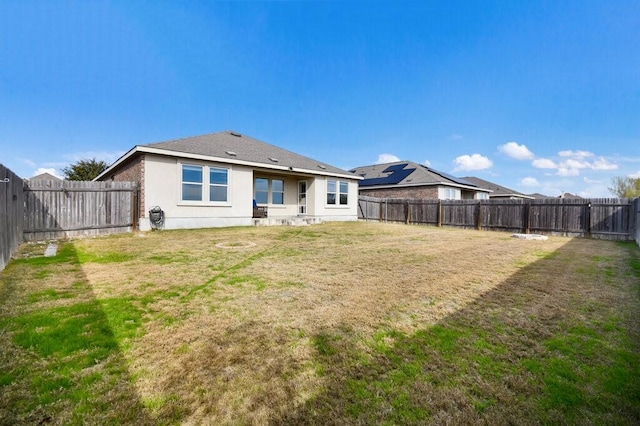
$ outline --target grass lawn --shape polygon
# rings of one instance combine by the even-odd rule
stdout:
[[[640,251],[635,244],[552,237],[547,242],[512,239],[511,234],[372,223],[336,223],[305,227],[237,228],[157,232],[75,240],[61,243],[57,257],[40,257],[46,245],[26,244],[0,275],[0,424],[610,424],[640,424]]]

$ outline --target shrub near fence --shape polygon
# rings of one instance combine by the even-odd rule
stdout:
[[[418,224],[428,224],[438,226],[450,226],[490,230],[499,230],[511,232],[558,234],[572,236],[581,236],[604,239],[629,240],[636,238],[638,225],[637,213],[640,202],[627,199],[547,199],[525,200],[429,200],[403,199],[386,199],[362,196],[359,199],[359,215],[360,219]]]
[[[23,205],[24,205],[22,188],[23,180],[10,170],[0,163],[0,271],[4,269],[14,251],[22,241],[23,235]]]

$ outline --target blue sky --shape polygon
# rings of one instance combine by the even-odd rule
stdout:
[[[45,170],[61,174],[61,168],[83,158],[98,158],[110,163],[135,145],[231,129],[346,169],[395,159],[412,160],[458,176],[477,176],[526,193],[539,192],[554,196],[566,191],[590,197],[608,196],[612,176],[640,176],[640,2],[636,1],[300,1],[257,2],[133,1],[3,1],[0,5],[0,162],[24,178]]]

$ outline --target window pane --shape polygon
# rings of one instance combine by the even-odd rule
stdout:
[[[273,204],[284,204],[284,194],[281,192],[275,192],[272,194]]]
[[[348,183],[346,182],[342,182],[341,180],[340,185],[340,193],[348,193]]]
[[[327,193],[336,192],[336,181],[332,180],[328,180],[327,183]]]
[[[182,184],[182,200],[187,201],[202,201],[202,186],[197,184]]]
[[[336,204],[336,194],[334,193],[327,193],[327,204]]]
[[[254,183],[256,192],[260,191],[264,191],[267,192],[268,190],[268,179],[260,178],[256,178]]]
[[[256,203],[261,204],[267,204],[268,202],[268,192],[262,191],[256,191],[255,196]]]
[[[225,186],[210,186],[210,201],[226,202],[227,200],[227,187]]]
[[[210,171],[210,184],[212,184],[227,185],[228,181],[227,170],[223,169],[211,168]]]
[[[185,182],[202,183],[202,167],[198,166],[182,165],[182,181]]]
[[[343,205],[347,205],[348,203],[348,195],[346,194],[341,193],[340,196],[340,204]]]
[[[273,180],[272,181],[272,191],[277,192],[283,192],[284,190],[284,182],[283,180],[279,180],[275,179]]]

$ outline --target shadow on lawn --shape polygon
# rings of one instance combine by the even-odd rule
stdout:
[[[3,273],[4,289],[0,309],[0,325],[3,330],[0,342],[2,346],[0,386],[0,424],[155,424],[140,401],[128,372],[127,362],[122,352],[129,339],[135,337],[141,328],[141,314],[127,299],[97,299],[81,269],[81,261],[72,242],[64,242],[56,257],[40,257],[14,260]],[[35,284],[30,291],[12,285],[12,276],[25,282],[23,276],[29,276]],[[63,278],[47,280],[50,276]]]
[[[556,251],[546,254],[473,302],[437,323],[410,335],[387,328],[380,329],[372,338],[366,353],[354,346],[359,337],[340,327],[324,330],[314,336],[317,360],[324,374],[325,389],[297,409],[271,419],[272,424],[519,424],[560,423],[564,424],[595,423],[640,424],[640,368],[638,316],[640,269],[629,264],[640,265],[636,245],[584,240],[572,240]],[[620,263],[610,250],[622,252],[633,260]]]

